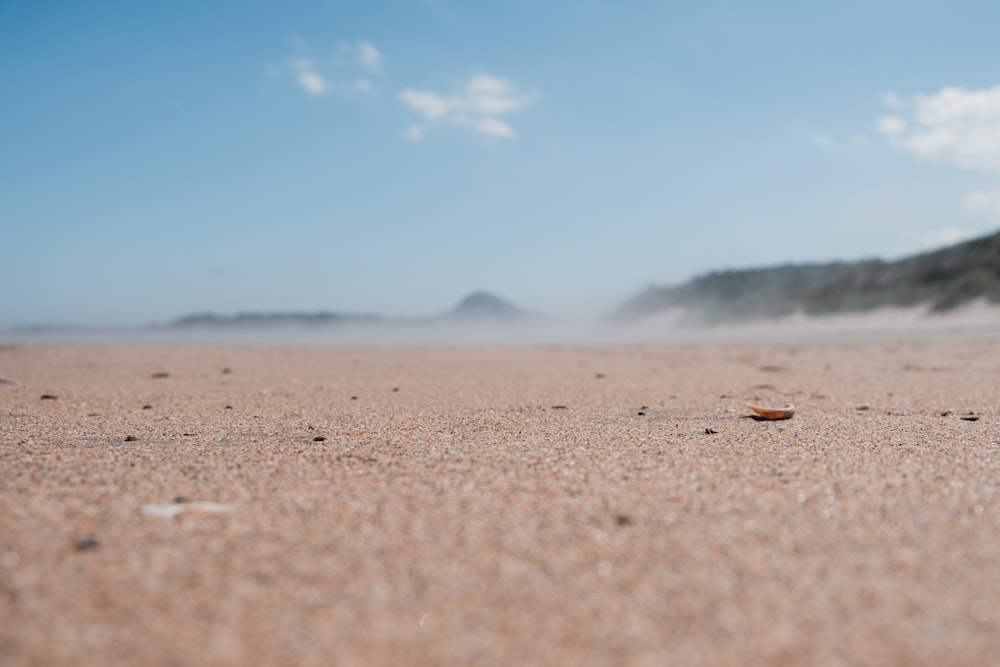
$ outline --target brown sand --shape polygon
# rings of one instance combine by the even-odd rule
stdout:
[[[1000,344],[924,344],[907,345],[449,349],[109,347],[0,347],[0,482],[0,665],[343,665],[990,664],[1000,653],[1000,473]],[[747,402],[799,407],[789,422],[759,422],[740,417]],[[185,511],[169,517],[175,498]]]

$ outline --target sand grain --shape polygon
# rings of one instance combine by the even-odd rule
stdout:
[[[0,663],[7,665],[651,664],[988,664],[1000,650],[1000,427],[1000,345],[931,343],[902,345],[412,349],[161,347],[6,347],[0,350],[0,376],[19,380],[0,386],[0,618]],[[765,423],[742,418],[747,403],[798,406],[792,420]],[[211,503],[228,511],[143,512],[142,507]]]

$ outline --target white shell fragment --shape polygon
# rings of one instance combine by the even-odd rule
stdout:
[[[233,505],[210,502],[186,502],[182,503],[162,504],[149,504],[141,506],[142,512],[147,515],[165,518],[171,518],[180,514],[219,514],[228,513],[233,510]]]
[[[767,420],[782,420],[792,418],[796,410],[794,406],[790,405],[780,408],[765,407],[748,404],[747,407],[755,413],[761,418]]]

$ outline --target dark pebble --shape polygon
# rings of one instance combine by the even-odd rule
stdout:
[[[138,441],[138,437],[130,435],[125,438],[126,443],[127,442],[131,442]]]
[[[144,405],[142,407],[143,410],[149,410],[153,408],[153,406],[148,404]]]
[[[42,400],[53,400],[57,399],[57,395],[48,394],[44,394],[39,398]]]
[[[649,406],[645,405],[643,405],[638,409],[643,410],[648,410],[649,408]]]
[[[634,522],[632,520],[628,515],[622,514],[618,514],[615,518],[617,525],[621,526],[625,526],[630,525]]]
[[[395,387],[391,390],[394,392],[398,392],[399,391],[399,387]]]
[[[646,412],[644,411],[640,411],[636,414],[638,414],[638,416],[646,416]]]
[[[227,410],[232,410],[233,408],[234,407],[230,405],[226,405],[225,408]]]
[[[554,410],[563,410],[567,409],[567,405],[554,405],[550,407]]]
[[[324,436],[317,436],[313,438],[314,443],[315,442],[321,442],[326,440],[328,439]]]
[[[75,551],[80,552],[90,551],[98,549],[100,546],[100,542],[98,538],[94,536],[88,536],[76,541],[75,546]]]
[[[606,377],[603,373],[596,373],[595,376],[598,379],[602,379]]]
[[[719,432],[714,429],[709,427],[705,429],[705,434],[716,434]]]
[[[222,373],[225,374],[229,374],[232,372],[230,368],[227,367],[222,369]]]
[[[178,504],[184,503],[187,502],[187,498],[182,496],[178,496],[173,499],[173,503]]]
[[[960,417],[960,419],[971,422],[978,421],[980,417],[978,416],[966,416],[964,417]]]
[[[152,378],[157,379],[169,378],[169,373],[163,372],[156,372],[151,375]]]
[[[353,400],[358,400],[358,397],[356,395],[352,395],[350,398],[350,400],[355,401]]]

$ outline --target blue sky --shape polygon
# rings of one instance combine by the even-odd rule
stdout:
[[[995,230],[1000,223],[1000,4],[992,2],[387,2],[73,2],[2,0],[0,4],[0,264],[0,326],[48,323],[139,325],[199,311],[318,310],[415,315],[445,311],[471,290],[486,288],[528,308],[560,315],[599,315],[651,283],[670,285],[710,269],[876,256],[893,257]]]

